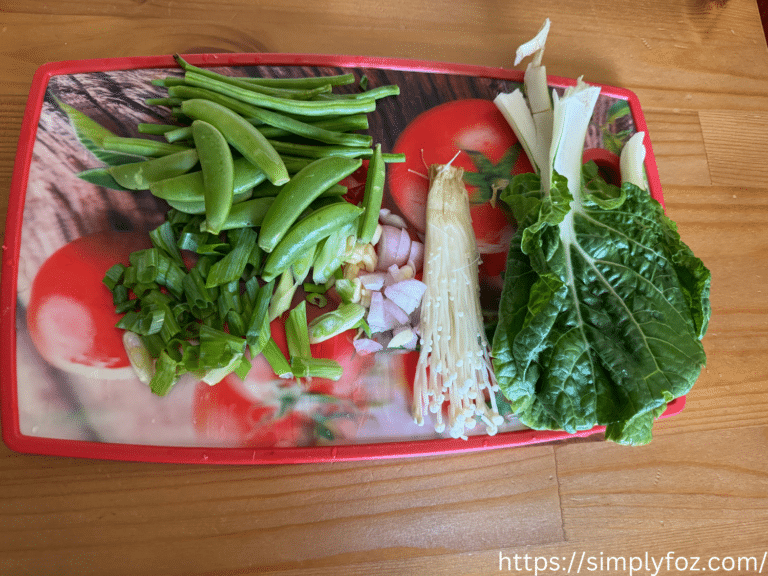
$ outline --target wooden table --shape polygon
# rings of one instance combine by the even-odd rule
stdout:
[[[0,445],[0,574],[129,574],[488,574],[501,573],[533,574],[537,556],[540,573],[564,574],[572,558],[593,574],[629,574],[630,555],[646,562],[635,574],[655,573],[652,561],[664,557],[659,574],[694,573],[701,570],[753,575],[768,548],[768,355],[768,161],[768,54],[756,0],[538,1],[501,2],[464,0],[416,2],[257,0],[177,2],[3,0],[0,15],[0,201],[5,208],[24,107],[34,70],[47,61],[171,53],[267,51],[377,55],[510,67],[516,47],[536,32],[546,16],[553,20],[545,61],[551,74],[625,87],[637,92],[649,124],[669,214],[679,225],[682,236],[711,269],[713,317],[704,342],[709,361],[680,415],[656,425],[654,441],[646,447],[626,448],[593,439],[453,456],[315,465],[219,467],[114,462],[22,455]],[[627,570],[605,563],[608,556],[625,558]]]

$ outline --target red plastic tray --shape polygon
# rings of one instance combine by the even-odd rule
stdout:
[[[464,452],[541,443],[604,432],[602,427],[574,434],[528,430],[512,419],[498,435],[475,434],[463,441],[436,435],[428,425],[417,429],[408,414],[409,357],[394,355],[371,366],[354,364],[344,386],[311,392],[260,387],[257,374],[250,386],[239,381],[211,388],[194,382],[177,385],[166,398],[156,398],[128,372],[65,366],[46,358],[34,343],[27,322],[31,284],[48,256],[76,239],[121,229],[144,233],[163,221],[164,207],[148,195],[111,191],[78,179],[77,172],[102,165],[81,145],[57,102],[65,102],[121,135],[136,136],[136,123],[166,121],[156,107],[145,106],[144,99],[165,94],[150,84],[150,78],[181,72],[171,56],[54,62],[41,67],[34,76],[20,137],[10,194],[2,267],[2,306],[0,310],[0,361],[3,437],[10,449],[27,453],[141,461],[232,464],[313,462],[397,457]],[[522,72],[496,68],[367,57],[272,54],[185,55],[186,60],[199,66],[222,67],[227,73],[283,76],[353,72],[358,80],[365,76],[371,85],[397,83],[402,91],[398,97],[384,100],[370,116],[370,131],[386,152],[393,150],[406,127],[442,105],[444,130],[461,119],[449,111],[456,101],[490,101],[499,91],[509,91],[522,83]],[[588,138],[586,154],[610,171],[616,147],[637,130],[646,132],[646,168],[653,197],[664,202],[648,131],[637,96],[625,89],[603,86]],[[395,190],[387,189],[384,205],[408,219],[412,212]],[[85,322],[58,334],[58,344],[69,345],[91,329]],[[664,416],[680,413],[686,400],[682,397],[669,404]],[[551,87],[563,89],[576,81],[550,76]],[[498,250],[484,245],[484,261],[499,262]],[[499,273],[490,264],[483,271],[490,278]],[[428,162],[445,162],[451,158],[424,158]],[[86,263],[73,261],[76,270]]]

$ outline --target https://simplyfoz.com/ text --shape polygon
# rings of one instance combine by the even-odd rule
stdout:
[[[640,555],[618,555],[614,554],[579,552],[575,551],[569,556],[543,555],[500,552],[498,570],[519,575],[546,576],[567,576],[579,574],[591,575],[642,576],[666,576],[680,574],[713,573],[742,573],[763,574],[764,569],[768,572],[768,551],[753,555],[711,555],[707,556],[677,555],[672,550],[663,555],[647,553]]]

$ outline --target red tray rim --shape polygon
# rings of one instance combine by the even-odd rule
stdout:
[[[604,425],[578,432],[522,430],[500,433],[494,436],[471,436],[466,440],[448,438],[326,446],[275,448],[190,447],[123,444],[35,437],[20,433],[16,364],[16,318],[17,278],[24,204],[34,144],[46,89],[52,76],[94,72],[178,67],[172,55],[158,55],[49,62],[39,67],[34,74],[21,128],[12,176],[6,220],[5,239],[2,245],[2,272],[0,276],[0,417],[4,442],[11,450],[24,453],[71,457],[165,463],[210,464],[287,464],[379,459],[454,454],[580,438],[604,432]],[[315,54],[263,53],[184,54],[184,59],[193,64],[206,67],[225,66],[285,65],[391,69],[414,72],[478,76],[523,82],[523,71],[504,68],[388,57]],[[646,152],[645,166],[652,196],[664,205],[662,189],[648,130],[637,95],[628,89],[588,82],[601,88],[601,94],[627,100],[637,131],[645,133],[644,141]],[[669,403],[661,418],[672,416],[682,411],[685,405],[684,395]],[[558,76],[548,76],[549,85],[559,87],[574,86],[577,80]]]

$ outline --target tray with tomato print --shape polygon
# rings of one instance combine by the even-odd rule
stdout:
[[[397,457],[489,449],[571,438],[571,434],[528,430],[509,413],[496,436],[479,431],[464,441],[436,433],[429,422],[417,427],[411,415],[411,389],[418,351],[395,351],[364,355],[354,352],[351,332],[313,346],[313,354],[337,360],[343,367],[342,379],[301,381],[277,378],[268,364],[257,357],[244,380],[232,374],[215,386],[186,379],[161,398],[137,379],[127,361],[110,292],[101,282],[106,270],[116,262],[126,262],[130,252],[150,245],[148,233],[163,222],[169,205],[148,193],[118,191],[85,181],[77,174],[103,165],[80,140],[65,110],[73,109],[121,136],[137,136],[138,123],[174,123],[170,109],[146,103],[148,98],[163,97],[165,89],[152,84],[152,79],[182,73],[171,56],[52,63],[41,67],[35,75],[21,133],[8,210],[2,276],[2,421],[5,443],[14,450],[30,453],[144,461],[208,463],[285,463]],[[529,162],[492,100],[500,91],[508,92],[521,85],[522,71],[377,58],[264,54],[188,55],[187,62],[235,76],[295,77],[353,73],[356,82],[333,89],[341,92],[386,85],[399,85],[400,95],[380,99],[369,117],[369,133],[384,152],[405,153],[406,162],[388,164],[383,207],[406,223],[412,239],[423,238],[427,186],[425,165],[453,161],[466,170],[473,223],[481,256],[481,306],[492,315],[498,302],[506,253],[513,230],[509,216],[490,199],[512,174],[530,170]],[[647,130],[637,97],[627,90],[604,86],[588,132],[585,157],[595,160],[608,179],[617,177],[619,149],[634,132]],[[646,166],[653,196],[662,201],[661,189],[648,137]],[[366,164],[346,181],[351,195],[361,194]],[[276,342],[285,344],[281,319],[271,323]],[[561,90],[575,81],[551,77],[551,87]],[[667,416],[683,409],[684,397],[668,405]],[[602,431],[600,427],[578,435],[582,436]]]

